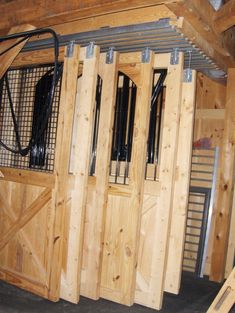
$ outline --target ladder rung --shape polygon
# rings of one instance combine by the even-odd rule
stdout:
[[[185,241],[185,243],[198,246],[199,244],[200,243],[189,242],[191,241]]]
[[[192,157],[197,157],[200,158],[198,157],[205,158],[214,159],[214,156],[204,155],[193,154]]]
[[[186,235],[194,237],[196,237],[200,238],[200,235],[193,234],[187,233],[186,234]]]
[[[197,170],[191,170],[191,173],[207,174],[209,174],[213,175],[213,171],[209,171]]]
[[[196,259],[194,259],[187,257],[183,257],[184,260],[188,260],[191,261],[196,262]]]
[[[186,227],[194,229],[200,229],[201,231],[201,227],[197,226],[189,225],[187,223]]]
[[[203,214],[203,211],[196,210],[188,209],[188,212],[196,213],[201,214]]]
[[[211,182],[214,180],[210,179],[205,179],[192,177],[189,179],[192,181],[198,181],[207,182]]]
[[[213,168],[214,164],[210,163],[195,162],[192,162],[192,165],[207,166],[212,166]]]
[[[204,205],[204,203],[198,202],[194,201],[196,202],[192,201],[187,202],[190,204],[200,205]]]
[[[194,269],[195,271],[195,267],[187,265],[184,265],[183,263],[183,268],[184,268]]]
[[[202,219],[189,217],[186,219],[190,220],[203,222],[202,221]]]
[[[190,249],[184,249],[185,252],[188,252],[197,254],[198,252],[199,251],[195,251]]]

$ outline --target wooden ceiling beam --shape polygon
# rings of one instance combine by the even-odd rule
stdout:
[[[220,9],[220,10],[215,13],[214,24],[215,30],[219,33],[221,33],[225,31],[235,25],[235,0],[230,0],[230,1],[223,5]]]
[[[32,23],[37,27],[45,27],[91,17],[138,8],[143,7],[180,1],[181,0],[101,0],[88,0],[84,1],[80,0],[72,0],[68,1],[60,0],[55,1],[49,0],[48,1],[38,0],[33,1],[25,0],[5,1],[1,1],[0,8],[1,15],[0,24],[0,30],[6,30],[13,26],[28,23]]]
[[[209,2],[204,0],[188,0],[186,1],[182,1],[180,2],[167,4],[167,7],[177,15],[183,17],[185,21],[181,29],[184,34],[196,45],[200,48],[218,64],[222,69],[227,70],[228,67],[235,67],[235,46],[233,32],[229,34],[223,34],[219,35],[215,30],[214,25],[214,17],[216,12]]]

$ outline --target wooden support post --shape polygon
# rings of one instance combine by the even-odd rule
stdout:
[[[1,79],[16,57],[24,46],[28,39],[27,39],[22,42],[7,52],[0,56],[0,66],[1,64],[0,71],[0,79]],[[35,29],[35,27],[31,25],[27,24],[23,25],[12,27],[9,33],[10,34],[18,33]],[[20,41],[23,38],[17,38],[19,39],[14,39],[5,41],[0,44],[0,53],[1,53],[6,50],[13,45]]]
[[[116,96],[117,74],[118,55],[115,51],[113,55],[113,60],[110,64],[106,63],[106,54],[101,54],[99,68],[99,73],[102,79],[101,110],[100,114],[99,125],[96,160],[95,177],[91,177],[95,181],[89,193],[88,197],[91,202],[86,207],[86,219],[84,244],[83,257],[85,260],[83,267],[81,287],[81,294],[89,298],[98,299],[100,295],[100,289],[101,271],[102,257],[105,216],[108,192],[109,167],[111,151],[112,131]]]
[[[73,173],[75,176],[75,182],[72,194],[71,206],[67,210],[71,212],[66,212],[69,216],[69,228],[67,231],[67,251],[64,251],[66,260],[66,267],[62,276],[61,294],[61,298],[71,302],[77,303],[79,301],[80,291],[80,280],[82,253],[85,209],[86,202],[88,177],[89,171],[90,151],[92,135],[93,115],[95,104],[95,97],[98,72],[99,48],[95,45],[93,55],[84,58],[80,95],[79,96],[77,116],[75,119],[78,126],[77,127],[76,139],[74,145],[74,157]]]
[[[69,177],[69,173],[70,151],[72,139],[72,132],[73,118],[77,86],[77,81],[79,65],[79,46],[73,45],[72,57],[70,54],[66,54],[64,60],[64,64],[59,114],[57,138],[56,144],[55,167],[56,180],[54,189],[55,207],[54,238],[51,265],[51,272],[49,286],[50,286],[49,293],[49,299],[55,301],[59,299],[60,295],[61,267],[62,269],[62,251],[65,210],[68,199]]]
[[[229,275],[232,270],[234,265],[235,253],[235,192],[233,195],[233,200],[231,217],[230,226],[229,238],[228,247],[228,251],[226,261],[225,276],[227,279]]]
[[[235,302],[235,268],[234,268],[218,294],[211,305],[207,312],[208,313],[229,313],[231,309]]]
[[[182,88],[182,95],[178,144],[177,153],[177,161],[176,163],[174,189],[172,208],[172,219],[171,224],[169,248],[167,264],[167,268],[165,282],[165,291],[172,293],[178,294],[180,286],[181,279],[183,255],[184,249],[185,229],[187,216],[188,198],[190,178],[193,131],[194,120],[195,102],[196,80],[196,72],[192,71],[192,82],[184,82]]]
[[[235,107],[234,103],[235,95],[235,69],[228,69],[227,92],[225,114],[225,124],[224,128],[223,141],[219,171],[219,186],[217,207],[218,209],[216,216],[215,228],[211,268],[210,279],[214,281],[222,281],[224,277],[226,259],[228,244],[229,231],[233,192],[235,161]]]

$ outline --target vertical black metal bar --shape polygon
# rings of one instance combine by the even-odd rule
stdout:
[[[131,159],[132,143],[133,139],[134,119],[135,113],[136,93],[137,88],[133,82],[131,82],[130,93],[131,91],[130,98],[130,103],[128,103],[129,109],[129,116],[128,127],[127,140],[127,144],[125,160],[125,171],[124,175],[125,179],[124,180],[124,184],[126,184],[126,179],[129,175],[129,163]]]
[[[129,173],[129,164],[131,157],[132,142],[134,122],[135,109],[136,93],[136,88],[135,84],[131,81],[129,77],[119,71],[118,78],[118,85],[116,97],[115,114],[113,132],[113,134],[111,160],[116,162],[115,167],[115,183],[117,183],[121,176],[120,170],[121,162],[125,162],[124,172],[123,179],[122,183],[125,184]],[[119,86],[122,78],[122,86]],[[112,174],[112,171],[109,172]]]
[[[120,133],[121,139],[121,153],[120,158],[123,162],[125,160],[127,147],[126,139],[127,125],[128,110],[129,104],[129,93],[130,79],[125,74],[124,76],[123,83],[122,108],[122,112],[120,112],[122,121],[121,128],[121,135]]]
[[[93,176],[95,172],[96,158],[96,154],[97,148],[99,124],[100,112],[101,99],[102,87],[102,80],[100,76],[98,74],[96,90],[96,95],[95,97],[96,101],[95,114],[94,121],[93,134],[92,147],[91,158],[89,174],[91,176]]]
[[[159,160],[160,137],[161,131],[162,114],[163,106],[163,100],[164,90],[164,86],[162,86],[161,89],[159,105],[159,116],[158,120],[157,137],[156,148],[155,152],[156,154],[155,163],[157,164]]]
[[[133,140],[134,121],[135,117],[135,108],[136,100],[137,88],[135,84],[133,82],[132,84],[132,88],[130,106],[129,124],[128,131],[127,148],[127,159],[129,163],[131,160],[131,155]]]
[[[121,142],[121,135],[122,119],[121,115],[122,111],[123,91],[123,88],[120,88],[118,94],[119,96],[117,100],[117,114],[116,139],[116,158],[115,177],[115,183],[117,183],[120,172],[120,160]],[[121,77],[120,75],[119,77]]]

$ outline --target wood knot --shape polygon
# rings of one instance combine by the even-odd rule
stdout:
[[[54,238],[54,243],[55,245],[56,241],[61,237],[59,236],[58,236]]]
[[[131,257],[132,253],[130,248],[128,247],[125,248],[126,252],[126,255],[129,257]]]
[[[119,279],[120,277],[120,275],[118,275],[112,279],[114,280],[112,281],[115,281]]]

